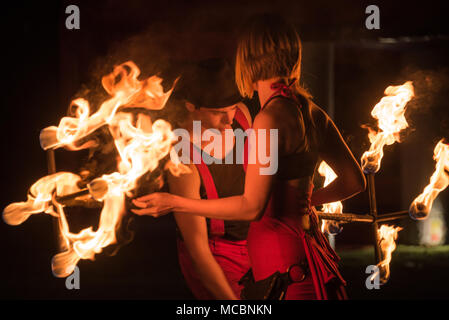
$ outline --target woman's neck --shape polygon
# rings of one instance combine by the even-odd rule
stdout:
[[[256,82],[256,89],[258,92],[259,99],[261,107],[263,107],[267,101],[275,91],[275,90],[270,87],[274,83],[282,81],[282,78],[278,77],[275,78],[273,78],[265,80],[260,80]]]

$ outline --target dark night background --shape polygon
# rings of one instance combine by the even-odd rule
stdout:
[[[12,202],[25,201],[28,188],[47,172],[46,154],[39,146],[39,131],[50,125],[57,125],[73,98],[86,95],[94,99],[102,94],[100,84],[101,76],[111,71],[114,65],[129,60],[135,61],[145,75],[165,71],[173,61],[188,61],[214,57],[233,57],[237,27],[253,13],[278,12],[295,24],[303,41],[303,81],[313,94],[316,102],[331,114],[357,159],[369,148],[367,131],[360,126],[372,122],[370,111],[380,99],[386,86],[403,84],[407,80],[414,81],[416,98],[410,102],[406,114],[410,127],[404,132],[404,142],[386,147],[381,169],[376,178],[379,213],[407,209],[411,201],[422,191],[434,169],[433,148],[442,137],[449,138],[449,28],[446,1],[405,2],[401,1],[212,1],[122,1],[103,0],[99,1],[18,1],[2,10],[3,88],[1,96],[2,159],[3,163],[1,208]],[[63,279],[53,277],[50,266],[51,257],[57,252],[51,217],[43,214],[33,216],[21,225],[14,227],[0,221],[0,299],[192,299],[191,295],[183,282],[176,260],[175,229],[171,215],[162,218],[138,217],[134,220],[135,239],[112,257],[105,254],[97,255],[95,261],[80,261],[81,290],[66,290]],[[372,236],[369,225],[344,225],[344,230],[337,238],[337,250],[370,244]],[[435,270],[421,269],[422,274],[435,274],[422,283],[432,281],[435,297],[448,298],[449,279],[442,269]],[[80,30],[66,30],[65,25],[65,8],[71,4],[79,5],[82,24]],[[374,3],[380,7],[380,30],[366,30],[365,25],[365,7]],[[368,212],[368,195],[364,193],[343,203],[346,212],[364,213]],[[416,223],[406,220],[398,223],[406,229],[400,232],[399,243],[418,244]],[[56,157],[58,170],[74,170],[84,155],[73,156],[58,150]],[[415,270],[418,280],[410,287],[396,286],[394,298],[410,297],[420,298],[420,275]],[[367,296],[353,289],[351,298],[382,298],[382,290]],[[448,223],[449,193],[447,189],[440,196]],[[364,265],[357,269],[346,268],[346,272],[358,272],[364,282]],[[78,219],[79,226],[89,222]],[[396,275],[392,274],[391,287]]]

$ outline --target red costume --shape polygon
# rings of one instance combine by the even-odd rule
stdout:
[[[284,273],[293,265],[307,262],[309,270],[304,281],[290,283],[286,292],[285,299],[295,300],[328,299],[346,299],[346,294],[343,287],[345,282],[338,270],[337,262],[339,258],[329,244],[326,238],[319,228],[317,215],[311,206],[310,201],[313,188],[312,179],[318,160],[318,152],[305,151],[279,159],[279,168],[271,197],[266,210],[261,220],[252,222],[248,235],[248,250],[255,281],[265,279],[277,271]],[[301,113],[301,104],[298,98],[292,94],[288,86],[280,83],[275,83],[272,87],[276,91],[265,104],[275,98],[284,98],[294,100]],[[287,180],[297,179],[308,180],[308,185],[302,189],[296,188],[288,184]],[[307,214],[310,218],[310,229],[306,231],[302,229],[300,221],[300,214]],[[288,167],[289,173],[285,172]]]

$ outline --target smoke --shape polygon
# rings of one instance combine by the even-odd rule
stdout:
[[[415,89],[415,98],[409,102],[408,108],[415,112],[428,112],[430,108],[441,103],[442,96],[449,97],[448,91],[449,85],[449,68],[441,69],[437,71],[433,70],[409,70],[412,68],[406,68],[404,72],[407,76],[407,79],[412,81]],[[444,100],[448,102],[448,99]]]
[[[449,114],[447,111],[449,107],[449,68],[442,68],[438,70],[416,70],[411,67],[407,67],[404,72],[407,79],[413,81],[415,92],[415,97],[409,102],[407,107],[406,118],[410,119],[409,124],[411,128],[406,134],[410,134],[416,131],[430,133],[439,140],[442,137],[449,138]]]

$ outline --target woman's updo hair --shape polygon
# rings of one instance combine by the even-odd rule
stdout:
[[[281,77],[287,80],[296,79],[293,87],[295,91],[306,98],[310,98],[310,94],[300,85],[301,63],[301,52],[302,48],[301,41],[294,27],[282,18],[276,15],[268,14],[254,16],[249,20],[247,24],[243,27],[238,44],[236,58],[236,70],[235,74],[237,86],[242,96],[252,98],[254,89],[252,84],[260,80],[264,80],[277,77]]]

